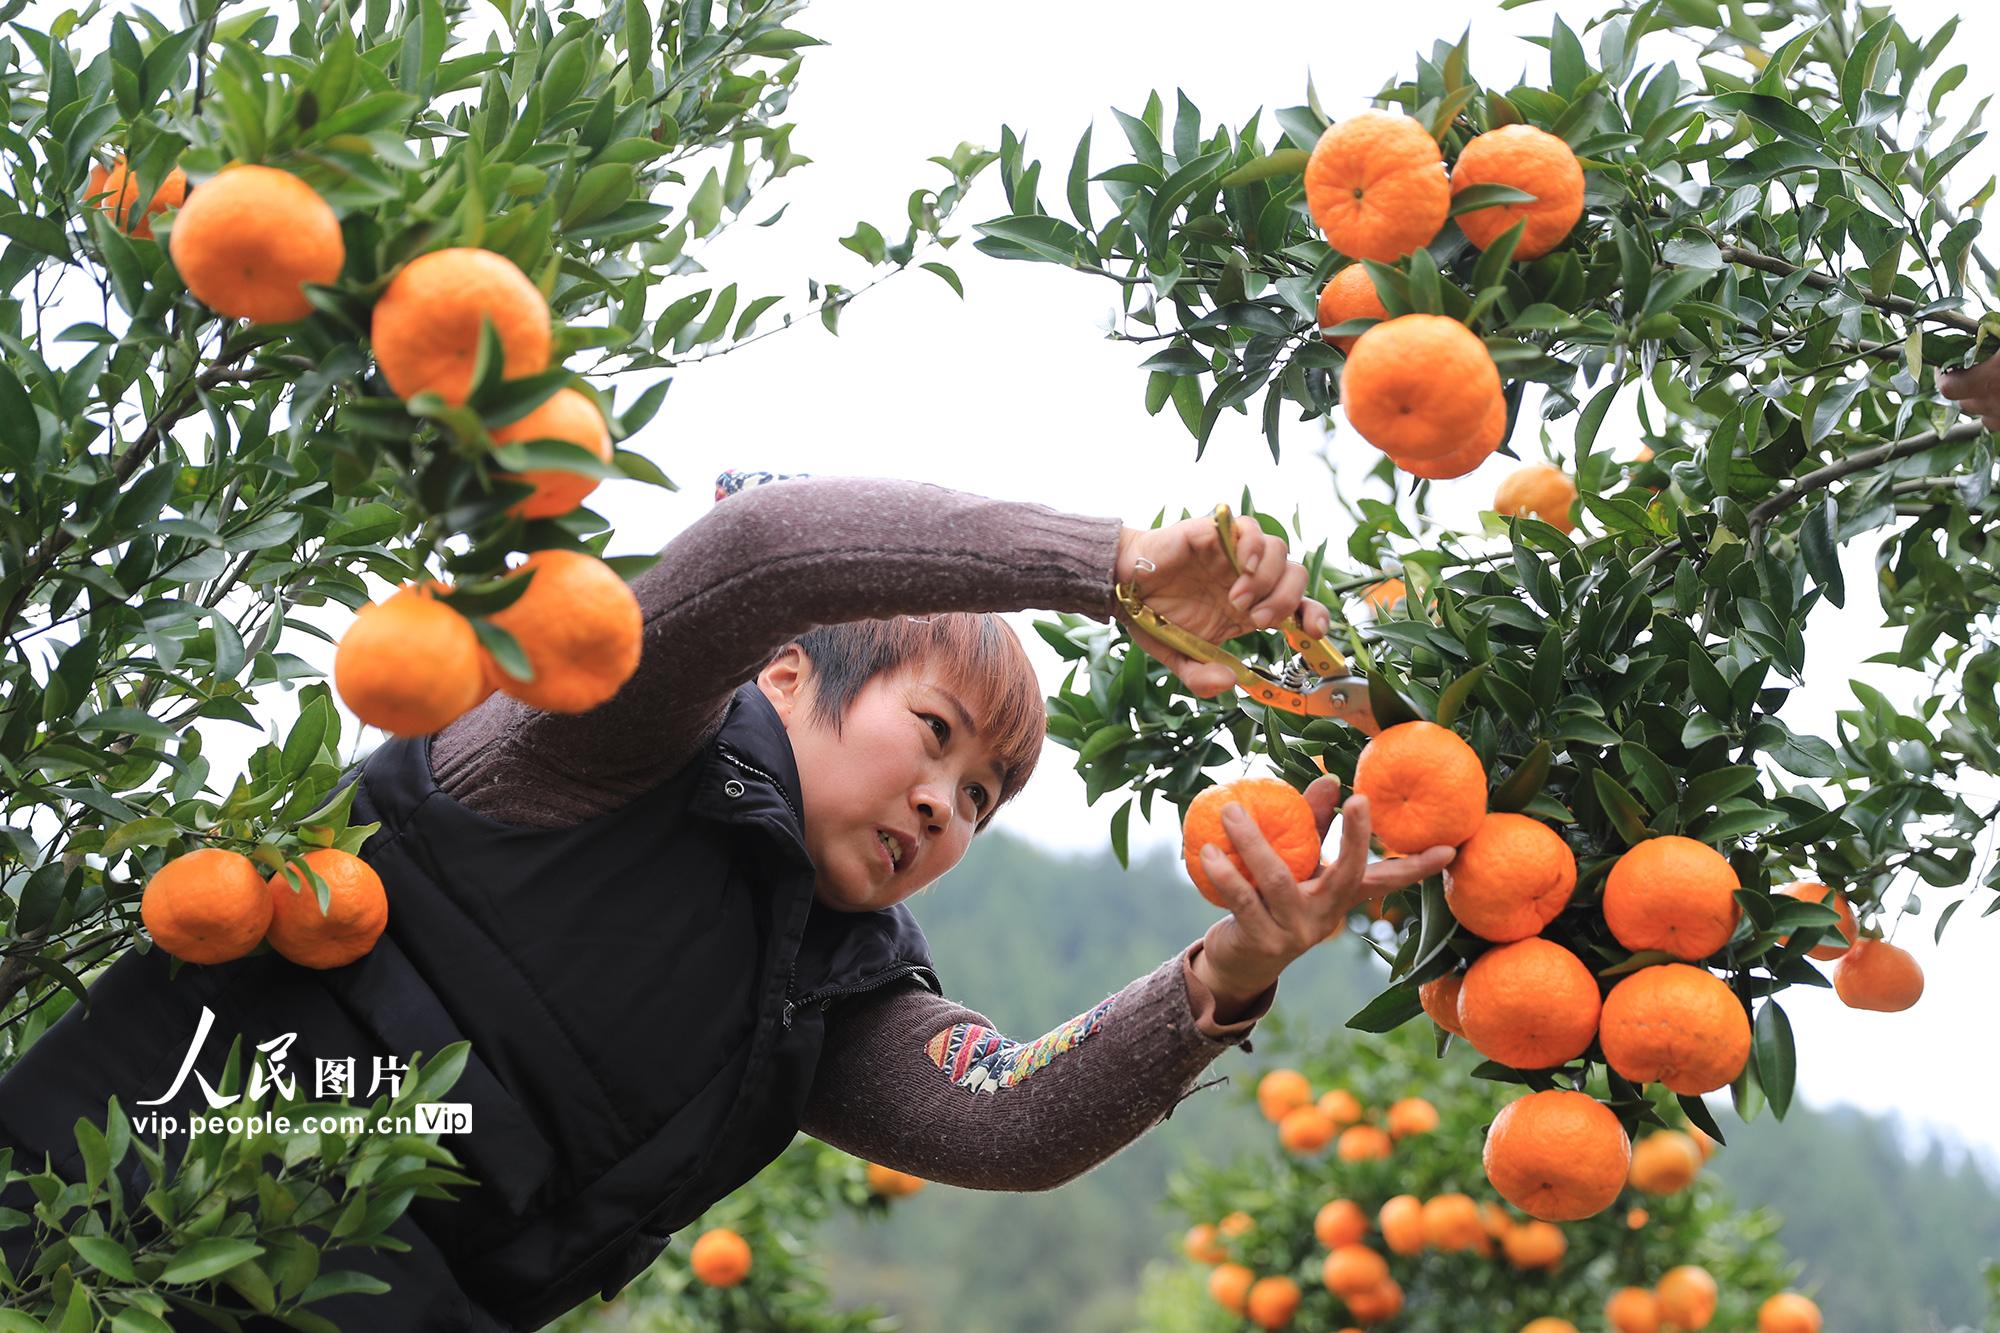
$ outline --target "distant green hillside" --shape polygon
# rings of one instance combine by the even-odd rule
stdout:
[[[1271,1059],[1254,1037],[1255,1053],[1227,1052],[1210,1069],[1231,1081],[1189,1097],[1163,1125],[1090,1174],[1055,1192],[1012,1196],[932,1186],[879,1225],[845,1218],[818,1236],[843,1304],[875,1302],[902,1315],[907,1333],[1121,1333],[1132,1326],[1139,1274],[1147,1263],[1171,1261],[1181,1223],[1160,1206],[1164,1181],[1185,1156],[1225,1157],[1262,1143],[1261,1125],[1236,1104]],[[1715,1167],[1746,1204],[1768,1204],[1788,1218],[1783,1240],[1821,1289],[1829,1329],[1843,1333],[1911,1333],[1990,1328],[1981,1266],[2000,1254],[2000,1181],[1939,1152],[1913,1163],[1898,1152],[1890,1125],[1849,1110],[1820,1116],[1799,1109],[1780,1127],[1768,1119],[1736,1129]],[[1050,856],[1021,839],[993,833],[980,839],[959,868],[911,904],[931,942],[947,994],[981,1011],[1012,1036],[1030,1038],[1087,1008],[1197,938],[1215,917],[1170,855],[1136,860],[1129,874],[1110,856]],[[1286,973],[1275,1014],[1260,1029],[1341,1024],[1375,989],[1381,966],[1358,946],[1336,940]]]

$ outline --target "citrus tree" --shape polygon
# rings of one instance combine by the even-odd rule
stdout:
[[[352,713],[393,736],[433,732],[498,688],[542,708],[579,713],[609,697],[637,665],[639,615],[625,580],[651,557],[603,557],[613,532],[584,502],[601,482],[673,486],[638,447],[678,368],[811,320],[835,331],[844,306],[875,283],[919,264],[952,285],[947,220],[992,156],[962,143],[884,227],[858,222],[837,265],[798,295],[747,290],[704,266],[710,246],[745,219],[786,238],[772,185],[805,165],[784,112],[816,40],[795,26],[803,0],[625,0],[581,9],[510,0],[477,10],[440,0],[337,0],[280,12],[192,0],[171,25],[138,8],[51,10],[0,2],[0,538],[0,1069],[14,1061],[126,950],[156,947],[195,967],[270,948],[297,966],[337,966],[371,949],[387,914],[381,884],[356,854],[374,826],[351,826],[337,692]],[[17,1161],[9,1184],[33,1175],[34,1211],[0,1215],[0,1229],[33,1229],[33,1269],[0,1273],[0,1307],[137,1328],[177,1307],[275,1313],[312,1328],[318,1245],[376,1239],[416,1191],[463,1183],[433,1137],[357,1148],[385,1160],[357,1163],[341,1140],[290,1142],[274,1175],[254,1139],[164,1162],[143,1210],[104,1171],[145,1148],[118,1107],[76,1131],[90,1179],[70,1182]],[[339,636],[331,687],[297,651],[304,635],[335,639],[299,612],[332,603],[357,613]],[[204,737],[280,721],[240,771],[213,771]],[[292,1174],[334,1190],[336,1227],[293,1188]]]
[[[1415,1028],[1367,1041],[1291,1028],[1275,1043],[1287,1064],[1266,1074],[1241,1113],[1273,1121],[1270,1149],[1229,1162],[1200,1162],[1170,1182],[1169,1199],[1189,1220],[1178,1265],[1154,1267],[1140,1300],[1146,1328],[1193,1331],[1258,1327],[1329,1331],[1362,1324],[1414,1330],[1555,1328],[1532,1320],[1560,1320],[1573,1329],[1649,1330],[1679,1314],[1679,1327],[1756,1328],[1762,1306],[1786,1292],[1794,1278],[1767,1213],[1738,1211],[1701,1166],[1714,1147],[1695,1131],[1657,1130],[1637,1159],[1618,1207],[1586,1220],[1557,1224],[1532,1219],[1497,1199],[1481,1176],[1480,1131],[1505,1102],[1504,1089],[1469,1074],[1469,1061],[1433,1059],[1429,1041]],[[1324,1115],[1319,1133],[1305,1128]]]
[[[1439,42],[1407,78],[1323,106],[1320,94],[1237,126],[1207,124],[1187,97],[1115,114],[1125,142],[1107,166],[1084,135],[1050,212],[1039,166],[1010,132],[1000,146],[1011,214],[980,224],[978,248],[1001,259],[1054,263],[1115,285],[1151,413],[1173,405],[1201,451],[1225,413],[1255,414],[1275,454],[1288,417],[1328,426],[1333,492],[1353,524],[1338,542],[1256,515],[1304,555],[1311,595],[1351,613],[1335,640],[1363,674],[1381,736],[1230,693],[1199,699],[1112,628],[1065,615],[1037,627],[1073,668],[1050,704],[1050,734],[1073,748],[1091,800],[1119,792],[1110,838],[1122,859],[1131,811],[1162,797],[1188,814],[1211,766],[1257,754],[1296,788],[1326,772],[1366,795],[1386,854],[1457,847],[1446,873],[1391,899],[1398,925],[1367,924],[1392,980],[1351,1025],[1386,1032],[1429,1012],[1488,1056],[1482,1075],[1529,1085],[1487,1137],[1495,1185],[1546,1219],[1605,1210],[1623,1182],[1631,1137],[1667,1090],[1698,1125],[1721,1137],[1701,1094],[1728,1086],[1742,1115],[1788,1109],[1797,1073],[1784,993],[1831,982],[1850,1006],[1907,1009],[1923,986],[1914,957],[1886,940],[1902,916],[2000,910],[1978,840],[1999,813],[1975,795],[1999,768],[1994,690],[1991,438],[1936,393],[1933,374],[1991,351],[1979,217],[1994,185],[1957,179],[1986,101],[1960,123],[1941,116],[1968,67],[1948,63],[1954,23],[1920,38],[1884,9],[1802,0],[1643,0],[1531,39],[1548,51],[1546,82],[1485,86],[1468,39]],[[1888,623],[1907,629],[1889,660],[1928,678],[1908,711],[1860,681],[1830,737],[1795,728],[1780,715],[1795,689],[1842,663],[1807,662],[1802,625],[1816,609],[1846,605],[1841,548],[1873,540]],[[1500,450],[1533,462],[1502,484],[1477,531],[1456,531],[1436,516],[1438,494]],[[1529,1144],[1560,1132],[1589,1145],[1553,1188],[1531,1183]],[[1302,803],[1264,828],[1274,845],[1294,833]],[[1248,623],[1226,646],[1251,659],[1265,652]],[[1318,678],[1295,664],[1285,683],[1308,689]]]

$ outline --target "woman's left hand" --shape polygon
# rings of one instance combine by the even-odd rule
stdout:
[[[1302,883],[1296,880],[1253,820],[1234,803],[1224,810],[1224,829],[1250,873],[1246,879],[1219,850],[1207,849],[1202,866],[1231,912],[1208,929],[1196,966],[1222,1005],[1245,1002],[1262,993],[1290,963],[1341,930],[1349,914],[1365,902],[1438,873],[1455,858],[1455,848],[1440,845],[1409,856],[1369,863],[1369,799],[1353,794],[1342,806],[1340,781],[1329,775],[1315,780],[1304,792],[1323,841],[1338,809],[1343,829],[1338,857]]]
[[[1278,624],[1296,612],[1307,634],[1316,638],[1327,633],[1332,620],[1325,605],[1304,596],[1308,576],[1302,564],[1289,560],[1285,539],[1264,532],[1253,517],[1246,515],[1235,518],[1235,553],[1245,572],[1239,577],[1231,565],[1212,518],[1191,518],[1160,529],[1123,529],[1114,572],[1118,582],[1135,581],[1142,600],[1171,623],[1214,644]],[[1211,698],[1235,686],[1235,676],[1225,664],[1200,662],[1144,633],[1120,615],[1118,619],[1147,652],[1164,663],[1198,697]],[[1139,568],[1142,557],[1154,566],[1149,571]]]

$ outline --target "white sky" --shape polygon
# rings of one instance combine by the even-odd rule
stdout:
[[[633,442],[683,487],[676,495],[634,483],[607,483],[591,501],[617,528],[612,554],[652,552],[710,508],[714,475],[728,467],[903,477],[1145,526],[1157,510],[1202,512],[1248,487],[1260,507],[1286,517],[1298,505],[1308,533],[1343,548],[1344,520],[1329,494],[1316,426],[1286,421],[1282,462],[1274,464],[1252,416],[1224,415],[1200,464],[1172,408],[1148,419],[1137,364],[1150,350],[1104,338],[1117,301],[1114,285],[1046,265],[994,262],[971,248],[970,224],[1006,211],[994,167],[958,216],[965,239],[947,256],[968,288],[962,303],[936,277],[913,271],[866,295],[844,314],[838,339],[806,326],[683,371],[654,422]],[[752,222],[789,203],[778,227],[735,227],[703,259],[744,293],[802,294],[806,276],[860,285],[866,266],[834,242],[865,217],[895,241],[908,191],[945,180],[925,159],[965,140],[996,147],[1004,120],[1044,162],[1043,202],[1062,216],[1062,181],[1080,131],[1095,121],[1094,169],[1125,159],[1111,106],[1136,114],[1150,89],[1185,89],[1211,125],[1302,102],[1309,70],[1330,113],[1356,109],[1388,78],[1410,74],[1415,52],[1473,27],[1472,73],[1497,87],[1546,74],[1546,54],[1514,34],[1546,33],[1554,11],[1580,29],[1598,4],[1535,4],[1508,14],[1472,0],[1364,7],[1239,0],[1228,6],[1100,0],[1089,6],[1020,0],[999,19],[988,7],[825,4],[808,10],[799,25],[831,45],[811,51],[791,112],[795,149],[813,159],[752,204]],[[1931,915],[1908,921],[1896,940],[1916,950],[1929,976],[1925,1000],[1904,1016],[1849,1011],[1828,992],[1791,991],[1784,999],[1798,1038],[1801,1097],[1814,1104],[1846,1101],[1939,1128],[2000,1158],[2000,1126],[1986,1102],[2000,1083],[1966,1057],[1946,1018],[2000,1010],[2000,985],[1986,957],[1996,926],[1972,916],[1990,894],[1961,911],[1941,950],[1930,943]],[[1796,693],[1784,717],[1794,728],[1831,736],[1833,710],[1854,705],[1844,679],[1862,677],[1907,708],[1921,681],[1859,660],[1894,645],[1875,604],[1871,540],[1847,548],[1848,608],[1822,608],[1807,627],[1813,685]],[[1108,847],[1108,822],[1122,795],[1086,807],[1072,752],[1051,742],[1035,780],[997,822],[1051,850],[1090,852]],[[1469,529],[1510,462],[1498,457],[1468,478],[1441,486],[1443,516]],[[258,741],[238,726],[212,725],[206,739],[220,784]],[[2000,16],[1983,8],[1964,14],[1953,59],[1993,49]],[[1009,615],[1051,694],[1064,672],[1032,628],[1033,612]],[[1171,807],[1157,802],[1154,824],[1133,820],[1132,851],[1180,842]],[[1945,0],[1905,0],[1897,11],[1910,30],[1927,34],[1957,9]],[[1627,457],[1636,446],[1628,396],[1607,423],[1597,446]],[[1983,146],[1955,173],[1952,198],[1963,198],[1992,168],[1995,154]],[[1374,452],[1345,434],[1331,451],[1357,477]],[[1994,84],[1976,69],[1949,103],[1964,112]],[[297,635],[287,648],[330,671],[331,647]],[[348,616],[337,605],[308,615],[337,636]],[[294,696],[273,693],[267,716],[288,726]],[[1566,421],[1552,440],[1558,459],[1569,454]],[[1693,72],[1689,47],[1674,44],[1685,77]],[[1345,951],[1309,965],[1355,965]],[[661,299],[710,283],[694,276]],[[620,385],[621,407],[645,384]],[[1532,436],[1517,431],[1516,446],[1532,456]]]

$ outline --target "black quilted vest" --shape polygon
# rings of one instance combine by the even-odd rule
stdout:
[[[350,966],[314,973],[269,954],[166,978],[159,954],[121,958],[92,991],[117,998],[133,1022],[95,1013],[79,1043],[78,1011],[64,1015],[0,1084],[0,1112],[16,1141],[76,1164],[68,1127],[80,1113],[99,1119],[110,1091],[125,1104],[166,1091],[203,1002],[218,1008],[220,1037],[299,1031],[288,1068],[309,1078],[315,1056],[358,1055],[365,1093],[370,1047],[405,1058],[467,1038],[473,1054],[446,1100],[473,1105],[473,1132],[442,1139],[482,1184],[452,1201],[416,1199],[409,1214],[446,1255],[448,1275],[476,1304],[514,1328],[533,1329],[594,1294],[611,1294],[651,1263],[674,1232],[763,1169],[795,1137],[822,1046],[826,1007],[835,999],[910,977],[937,991],[924,936],[906,909],[844,914],[818,906],[804,842],[794,755],[779,717],[753,682],[736,691],[719,734],[677,774],[619,810],[559,831],[504,824],[462,806],[432,780],[427,738],[386,742],[360,765],[353,821],[382,823],[361,851],[388,888],[390,923],[373,952]],[[105,1041],[133,1031],[146,1011],[156,1038],[107,1051]],[[375,1311],[398,1303],[394,1294],[368,1300]],[[181,1107],[200,1102],[191,1079]],[[79,1079],[79,1063],[108,1067]]]

